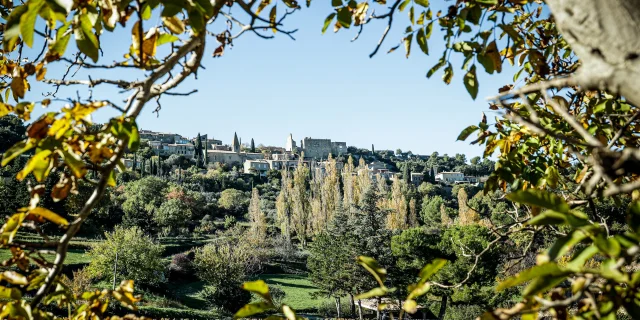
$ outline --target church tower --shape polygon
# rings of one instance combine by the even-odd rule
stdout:
[[[238,153],[240,152],[240,143],[237,136],[237,133],[234,132],[234,136],[232,146],[232,151]]]
[[[296,145],[295,140],[294,142],[291,132],[288,138],[285,149],[285,151],[290,152],[294,152],[296,147]]]

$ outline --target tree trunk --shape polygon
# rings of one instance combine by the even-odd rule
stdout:
[[[349,294],[350,296],[351,317],[354,318],[355,318],[356,314],[355,313],[355,303],[353,294]]]
[[[573,80],[584,89],[605,89],[614,94],[620,94],[636,106],[640,105],[640,87],[636,82],[640,74],[640,10],[640,6],[637,0],[546,0],[556,23],[558,29],[581,61],[583,63],[573,76]]]
[[[443,295],[441,298],[441,303],[439,312],[438,317],[439,320],[443,320],[446,312],[447,303],[447,299],[448,299],[446,295]]]
[[[378,308],[381,303],[381,298],[379,297],[377,298],[376,311],[376,319],[380,320],[381,318],[381,313],[379,309],[380,308]]]
[[[362,313],[362,309],[361,300],[358,300],[358,308],[359,320],[362,320],[363,318]]]
[[[336,308],[337,312],[337,318],[340,318],[341,317],[340,308],[341,310],[340,305],[340,299],[339,297],[335,297]]]

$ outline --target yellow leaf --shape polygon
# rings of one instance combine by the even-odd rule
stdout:
[[[0,102],[0,117],[2,117],[8,114],[13,111],[13,108],[9,105]]]
[[[4,271],[0,276],[0,278],[14,285],[25,285],[29,284],[27,278],[23,275],[13,271]]]
[[[243,283],[241,288],[247,291],[255,293],[259,295],[266,300],[270,302],[272,301],[267,284],[262,280],[255,280],[257,281],[252,281]]]
[[[405,311],[412,314],[416,312],[417,310],[417,302],[414,300],[406,300],[402,306]]]
[[[44,67],[44,63],[42,62],[36,65],[36,80],[38,81],[42,81],[44,78],[46,74],[47,69]]]
[[[29,173],[33,172],[35,177],[38,182],[42,182],[50,170],[51,168],[52,160],[50,156],[52,152],[49,150],[42,150],[34,155],[27,163],[24,169],[19,172],[15,177],[21,182]]]
[[[19,228],[26,215],[23,213],[16,213],[8,219],[6,223],[5,223],[0,231],[0,242],[4,244],[10,243],[13,239]]]
[[[32,214],[39,216],[59,225],[65,225],[65,226],[69,224],[67,220],[64,218],[55,213],[48,209],[40,207],[36,207],[36,208],[30,210],[29,213]]]
[[[28,83],[25,79],[20,76],[19,76],[12,78],[11,86],[12,92],[15,100],[18,100],[18,98],[24,98],[25,93],[28,85]]]
[[[162,17],[162,19],[164,24],[172,33],[176,34],[180,34],[184,33],[185,29],[184,23],[180,19],[175,16],[171,16],[173,17]]]
[[[285,316],[288,320],[296,320],[296,315],[294,311],[287,305],[283,305],[282,307],[282,311]]]

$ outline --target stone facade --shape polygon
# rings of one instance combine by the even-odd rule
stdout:
[[[224,164],[243,163],[247,160],[255,160],[264,159],[264,155],[261,153],[253,153],[239,152],[220,150],[208,150],[207,155],[209,163],[214,163],[219,162]]]

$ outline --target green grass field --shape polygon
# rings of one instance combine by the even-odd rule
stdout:
[[[86,255],[84,250],[78,249],[70,249],[65,260],[65,264],[69,265],[70,264],[82,264],[89,263],[90,261],[89,257]],[[0,249],[0,261],[8,260],[11,256],[11,252],[6,249]],[[55,258],[55,249],[53,249],[50,254],[48,253],[43,254],[43,257],[48,261],[52,262]]]
[[[257,279],[263,279],[270,287],[275,286],[280,287],[285,293],[284,303],[290,306],[295,310],[303,311],[316,310],[322,302],[330,301],[326,298],[321,297],[317,298],[313,298],[310,294],[317,292],[318,290],[308,278],[307,275],[287,274],[264,274],[257,277]]]

